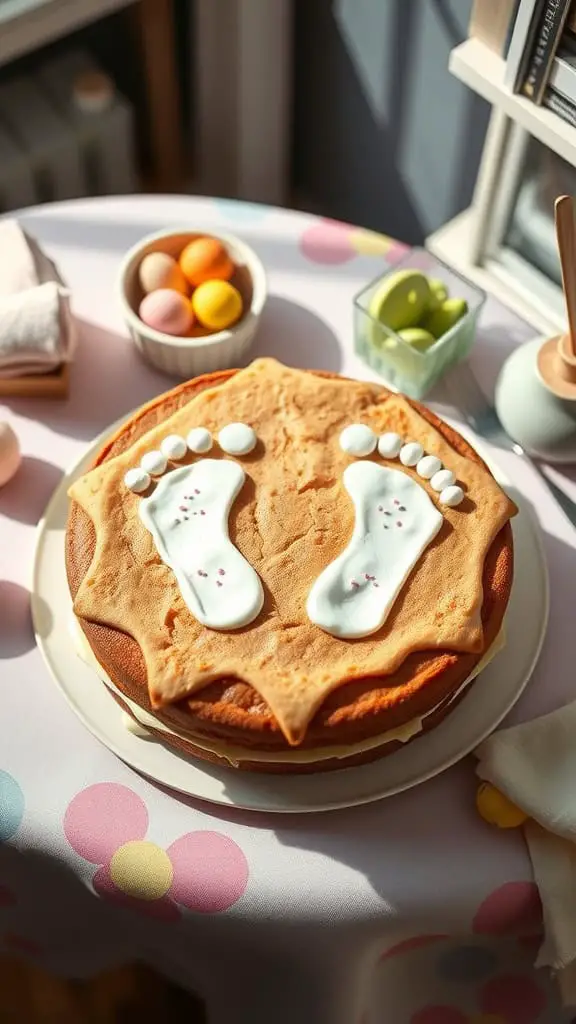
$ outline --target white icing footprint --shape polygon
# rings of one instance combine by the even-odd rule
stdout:
[[[240,628],[254,620],[262,608],[264,597],[262,585],[257,573],[230,541],[228,533],[228,517],[231,507],[245,480],[245,472],[239,464],[228,460],[203,459],[170,472],[158,481],[152,496],[140,499],[139,516],[152,535],[160,558],[174,572],[183,598],[194,617],[208,628],[223,630]]]
[[[318,577],[309,594],[306,607],[309,620],[336,637],[352,639],[370,635],[382,627],[398,594],[421,555],[442,527],[443,518],[422,487],[409,476],[401,471],[379,466],[370,461],[353,463],[344,470],[343,483],[353,502],[355,511],[355,525],[349,545]]]

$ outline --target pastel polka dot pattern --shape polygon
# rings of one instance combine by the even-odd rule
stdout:
[[[131,840],[144,838],[148,828],[148,814],[144,803],[131,789],[115,783],[98,783],[82,791],[73,799],[66,812],[64,820],[64,832],[69,843],[80,856],[94,864],[102,864],[108,861],[119,847]]]
[[[178,920],[180,913],[177,903],[202,914],[227,910],[244,894],[248,878],[248,865],[244,854],[232,839],[220,833],[204,831],[189,833],[179,838],[166,850],[145,838],[148,828],[148,812],[142,799],[127,787],[111,783],[101,783],[88,787],[76,796],[67,809],[64,820],[64,832],[72,848],[87,861],[99,866],[91,881],[95,891],[110,900],[167,920]]]
[[[498,965],[498,959],[492,951],[482,947],[469,945],[449,949],[441,955],[437,963],[437,971],[439,975],[449,981],[467,983],[481,981],[494,972]]]
[[[24,813],[25,804],[23,792],[15,778],[6,771],[0,770],[0,842],[4,842],[10,839],[17,831],[21,823]]]
[[[154,843],[136,840],[125,844],[116,851],[111,860],[109,869],[112,880],[119,889],[129,895],[144,900],[158,900],[169,891],[173,878],[173,868],[167,853]]]
[[[390,249],[393,242],[388,236],[364,229],[353,229],[350,233],[350,243],[354,250],[361,255],[376,256],[385,256]]]
[[[531,976],[510,975],[494,978],[485,984],[480,994],[480,1009],[487,1014],[499,1014],[504,1017],[506,1024],[533,1024],[538,1018],[546,1003],[545,995]]]
[[[190,909],[202,913],[211,913],[225,910],[237,902],[244,893],[248,879],[248,865],[244,854],[232,839],[216,832],[205,831],[186,834],[171,845],[167,851],[174,868],[174,880],[171,892],[173,899]]]
[[[215,198],[213,202],[217,212],[222,219],[234,223],[244,224],[260,222],[272,214],[273,208],[262,204]]]
[[[507,883],[494,891],[481,904],[473,920],[473,931],[478,934],[495,935],[532,935],[542,931],[542,909],[537,887],[533,882],[520,881]]]
[[[351,243],[351,230],[349,226],[340,222],[327,219],[322,219],[313,223],[301,236],[300,245],[302,254],[311,262],[323,265],[336,265],[346,263],[355,256],[355,251]]]

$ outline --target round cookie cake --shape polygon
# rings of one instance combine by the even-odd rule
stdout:
[[[517,510],[464,439],[425,408],[378,385],[289,368],[265,358],[242,370],[220,372],[191,380],[140,408],[102,448],[92,469],[71,487],[66,543],[66,563],[81,656],[92,663],[135,729],[191,755],[242,769],[276,772],[325,771],[378,758],[441,722],[498,649],[513,577],[511,518]]]

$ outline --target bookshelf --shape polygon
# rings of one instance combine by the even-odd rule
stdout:
[[[448,67],[453,75],[474,91],[503,112],[513,121],[520,125],[530,134],[571,164],[576,165],[576,129],[564,121],[554,113],[518,95],[511,93],[504,85],[505,61],[476,39],[470,38],[452,51]]]

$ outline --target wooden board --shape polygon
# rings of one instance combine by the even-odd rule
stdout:
[[[69,378],[70,374],[69,363],[63,363],[55,371],[45,374],[36,374],[18,377],[6,378],[0,378],[0,398],[13,398],[30,397],[62,399],[68,397],[69,387]]]

